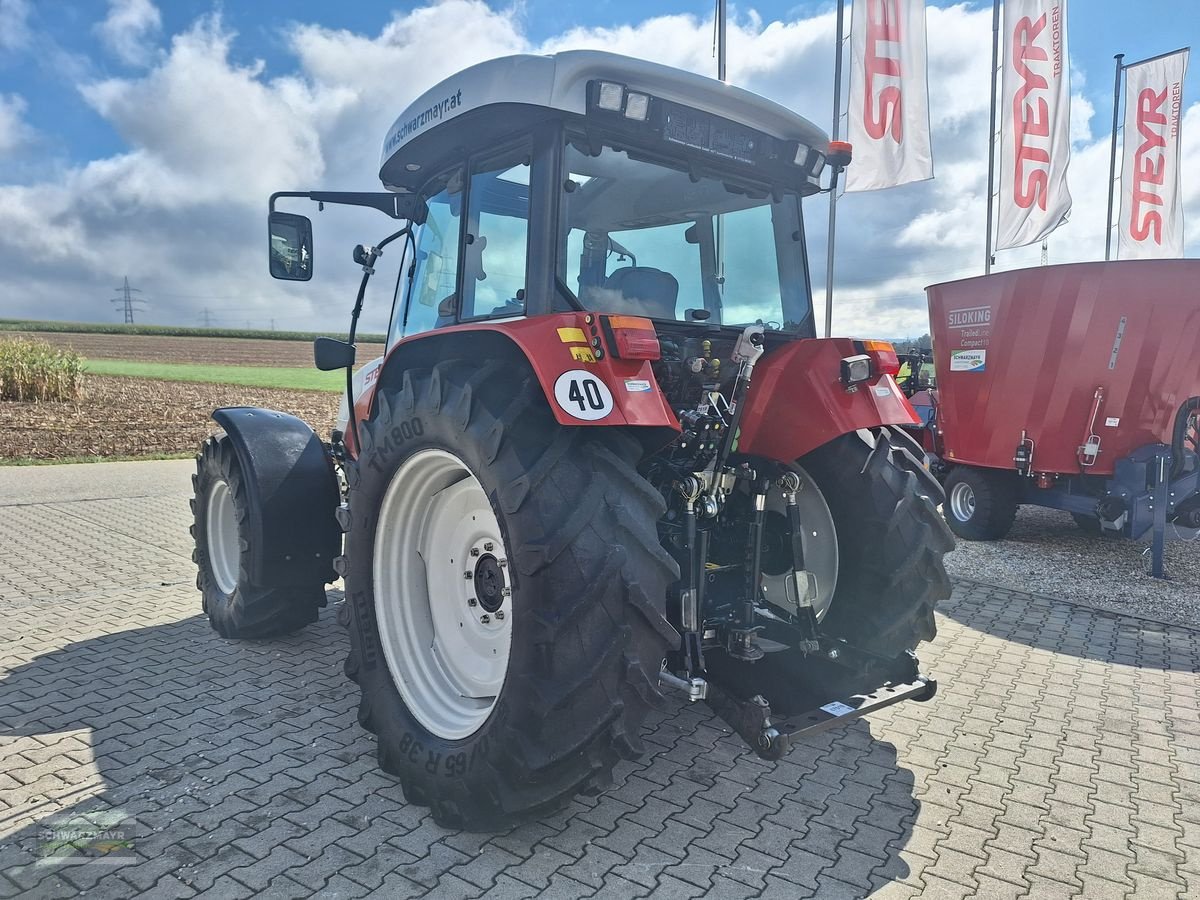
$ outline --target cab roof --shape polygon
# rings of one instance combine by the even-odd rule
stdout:
[[[563,113],[585,116],[587,109],[587,91],[589,81],[612,81],[641,92],[736,122],[784,141],[795,141],[823,152],[829,140],[825,132],[811,122],[779,104],[748,91],[705,76],[635,58],[601,51],[579,50],[547,55],[518,55],[492,59],[460,71],[422,94],[399,116],[386,135],[381,153],[380,177],[385,187],[394,190],[409,190],[424,177],[423,166],[430,154],[421,147],[433,135],[449,130],[441,127],[453,119],[491,107],[521,107],[544,118]],[[491,136],[485,133],[472,133],[471,137],[484,142]],[[503,118],[506,123],[520,125],[520,119]]]

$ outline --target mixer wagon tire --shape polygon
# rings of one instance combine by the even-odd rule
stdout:
[[[194,520],[190,530],[195,543],[192,557],[198,568],[197,585],[212,628],[223,637],[233,639],[259,639],[287,634],[317,620],[320,608],[326,605],[324,582],[319,580],[307,585],[264,587],[254,584],[250,578],[250,548],[243,535],[245,524],[251,516],[250,502],[236,454],[226,433],[219,432],[204,442],[196,459],[197,471],[193,477],[194,497],[191,501]]]
[[[868,440],[858,433],[844,435],[802,458],[800,462],[817,483],[832,513],[838,541],[838,578],[833,598],[821,626],[826,632],[889,659],[935,637],[934,607],[950,596],[951,588],[942,557],[954,548],[954,540],[937,508],[942,489],[911,453],[907,441],[896,439],[888,429],[880,429]]]
[[[946,499],[943,507],[946,521],[956,535],[967,540],[988,541],[1003,539],[1011,529],[1018,507],[1015,476],[1008,472],[968,466],[955,466],[950,471],[944,483]]]
[[[377,736],[380,768],[398,778],[408,802],[429,807],[436,822],[446,827],[493,831],[561,807],[577,794],[606,789],[616,762],[645,752],[638,731],[647,709],[661,700],[657,679],[663,659],[679,642],[665,615],[667,587],[678,578],[678,567],[657,541],[656,523],[666,510],[662,497],[636,471],[641,445],[619,429],[559,426],[531,374],[515,383],[511,366],[445,361],[428,370],[408,370],[400,386],[382,387],[375,416],[363,427],[362,454],[346,467],[350,491],[346,554],[336,567],[345,574],[350,648],[344,671],[360,686],[359,722]]]

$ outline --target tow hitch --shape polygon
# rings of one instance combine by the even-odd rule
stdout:
[[[780,760],[799,741],[835,726],[842,725],[905,700],[928,701],[936,695],[937,681],[921,674],[917,658],[910,651],[891,659],[881,658],[844,642],[820,638],[821,652],[802,654],[788,675],[791,702],[786,713],[775,713],[762,693],[751,693],[754,679],[747,680],[743,663],[740,680],[727,669],[707,672],[708,677],[678,677],[664,668],[659,674],[659,687],[684,693],[692,703],[703,700],[763,759]],[[768,646],[768,657],[787,649],[780,645]],[[712,665],[722,666],[720,658],[711,658]]]
[[[870,693],[852,695],[844,699],[827,703],[797,715],[774,718],[769,703],[759,694],[747,700],[741,700],[713,685],[708,685],[706,703],[741,736],[760,758],[774,761],[782,758],[791,748],[793,743],[907,699],[926,701],[932,699],[937,689],[937,681],[919,675],[914,681],[900,684],[887,684]]]

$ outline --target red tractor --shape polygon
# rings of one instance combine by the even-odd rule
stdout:
[[[227,408],[213,412],[222,430],[205,443],[197,463],[194,536],[204,608],[221,636],[260,639],[314,622],[328,583],[342,576],[351,648],[344,670],[361,688],[359,721],[377,736],[379,763],[444,825],[491,829],[558,807],[578,792],[603,790],[617,761],[642,753],[640,722],[666,690],[709,703],[763,758],[777,759],[799,738],[902,700],[931,698],[937,685],[920,674],[913,649],[935,635],[934,607],[951,589],[941,561],[953,541],[936,509],[943,496],[902,427],[917,420],[894,380],[899,361],[887,342],[816,338],[804,233],[804,199],[820,193],[822,172],[844,164],[815,125],[762,97],[697,75],[604,52],[495,59],[461,72],[422,95],[386,134],[380,172],[387,193],[285,193],[270,198],[270,270],[277,279],[308,280],[314,271],[310,221],[274,208],[284,196],[373,207],[402,222],[397,232],[354,253],[364,270],[347,341],[317,340],[317,366],[346,369],[348,402],[328,447],[299,419],[263,409]],[[385,357],[354,371],[354,332],[369,278],[385,247],[401,256]]]

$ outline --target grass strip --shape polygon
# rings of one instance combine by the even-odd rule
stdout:
[[[13,466],[44,466],[70,464],[133,461],[138,462],[145,461],[191,459],[195,458],[195,451],[181,452],[154,453],[135,455],[112,455],[108,456],[90,455],[55,458],[9,457],[0,457],[0,467]]]
[[[314,368],[269,367],[214,365],[121,360],[89,359],[85,363],[85,371],[90,374],[172,381],[249,386],[253,387],[336,392],[345,388],[345,371],[322,372]]]

